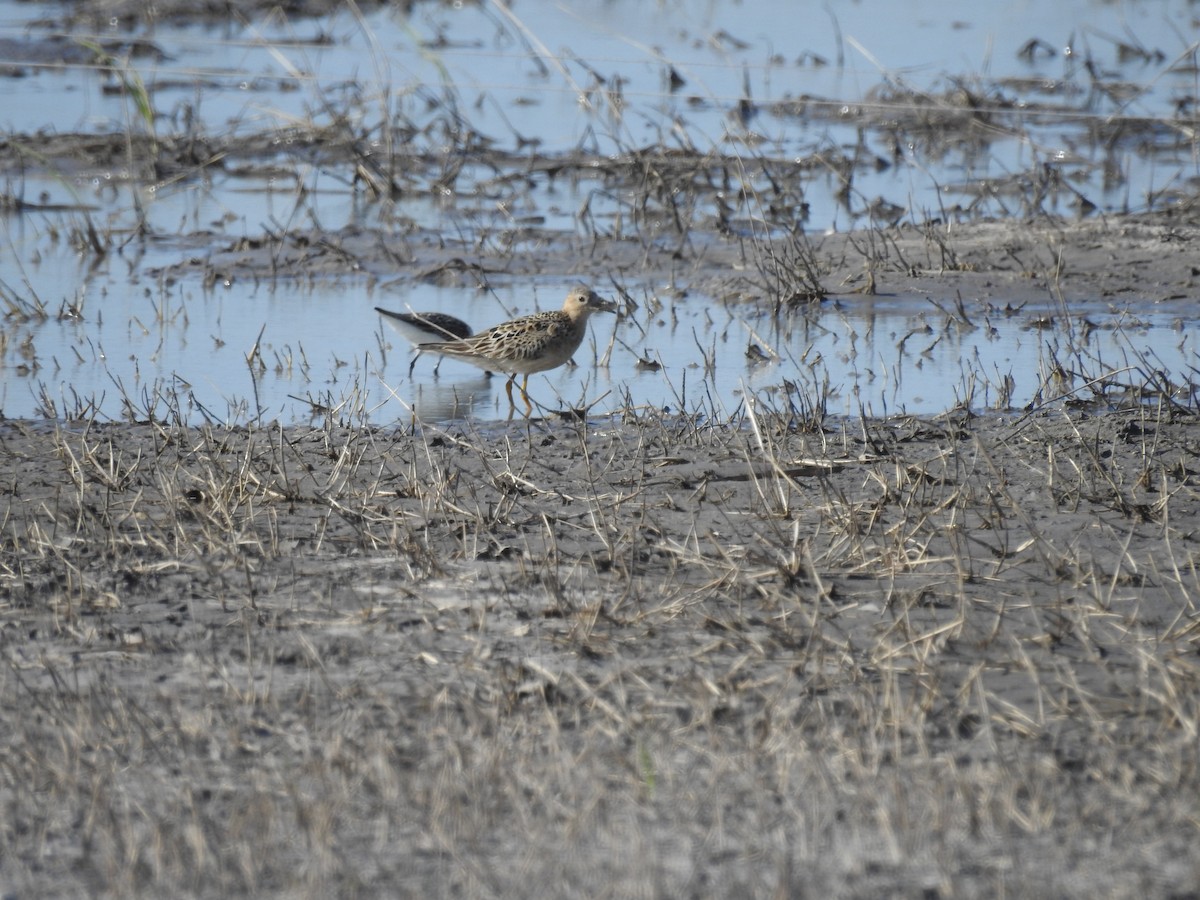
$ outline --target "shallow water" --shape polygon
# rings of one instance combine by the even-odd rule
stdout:
[[[997,178],[972,214],[1020,213],[998,180],[1055,166],[1071,186],[1043,199],[1046,212],[1069,213],[1083,196],[1103,210],[1143,209],[1149,196],[1197,177],[1195,160],[1170,124],[1197,85],[1188,50],[1197,33],[1192,3],[1018,2],[978,5],[861,0],[799,10],[790,2],[626,2],[573,10],[565,3],[521,2],[508,20],[498,6],[421,4],[409,20],[386,8],[358,20],[346,13],[315,21],[262,21],[246,27],[160,24],[143,34],[166,55],[134,57],[128,64],[152,90],[160,133],[191,127],[218,134],[278,132],[283,170],[272,175],[216,172],[204,180],[129,187],[118,172],[84,171],[55,176],[8,172],[4,192],[48,204],[86,205],[98,227],[126,231],[137,221],[133,190],[154,239],[92,268],[56,237],[81,221],[78,209],[5,215],[0,280],[8,294],[45,307],[50,320],[9,318],[0,389],[3,414],[17,416],[98,409],[107,418],[159,404],[162,393],[191,417],[304,419],[315,399],[374,420],[426,416],[506,414],[503,381],[448,361],[434,381],[424,360],[408,383],[406,347],[378,321],[373,306],[451,311],[480,326],[557,303],[571,278],[483,294],[397,281],[383,290],[349,273],[338,285],[157,283],[145,270],[206,252],[205,245],[301,223],[329,228],[378,223],[337,176],[289,156],[286,129],[293,122],[327,118],[331,108],[366,118],[386,108],[420,123],[431,98],[453,96],[470,124],[505,148],[552,154],[579,147],[605,156],[656,143],[796,159],[864,151],[889,164],[857,173],[848,195],[830,169],[799,170],[811,230],[844,229],[873,223],[869,208],[891,207],[915,221],[973,201],[964,188]],[[666,304],[664,313],[593,322],[594,353],[581,349],[578,366],[532,379],[531,391],[545,405],[597,403],[599,412],[624,405],[732,410],[748,390],[775,397],[789,381],[828,399],[831,412],[936,412],[963,401],[989,406],[1007,374],[1016,381],[1006,399],[1017,405],[1033,399],[1066,336],[1029,328],[1028,317],[997,317],[966,333],[948,327],[940,311],[914,298],[833,303],[774,329],[753,308],[727,310],[698,293],[674,300],[664,284],[626,285]],[[35,18],[53,17],[54,7],[2,2],[0,35],[21,73],[0,114],[0,125],[19,135],[77,130],[124,133],[135,116],[104,70],[83,64],[39,63]],[[494,199],[487,186],[495,171],[468,165],[449,199],[415,193],[399,203],[408,222],[465,239],[528,215],[545,227],[579,231],[585,201],[594,227],[613,228],[622,202],[586,185],[539,183],[513,197]],[[994,120],[986,137],[969,146],[891,145],[872,105],[904,87],[943,96],[958,84],[993,99]],[[1196,323],[1150,312],[1134,327],[1098,328],[1083,349],[1111,369],[1153,353],[1170,372],[1194,359]],[[1152,117],[1168,127],[1095,137],[1127,115]],[[263,327],[263,371],[256,374],[244,360]],[[752,329],[767,359],[747,358]],[[1018,54],[1031,38],[1045,42],[1031,59]],[[83,310],[79,318],[53,319],[66,305]],[[807,97],[802,113],[787,105]]]
[[[40,283],[59,277],[63,296],[78,277],[87,279],[88,290],[73,299],[82,316],[29,321],[10,329],[10,343],[29,349],[9,356],[32,369],[20,375],[11,364],[0,386],[0,404],[7,416],[86,416],[95,402],[103,418],[184,415],[186,419],[236,423],[251,420],[306,421],[319,409],[332,409],[346,422],[507,416],[504,377],[487,378],[474,366],[445,359],[434,377],[434,358],[421,358],[409,380],[410,347],[372,309],[449,310],[479,328],[534,309],[533,294],[504,287],[492,293],[402,284],[388,289],[348,278],[344,284],[295,287],[236,282],[207,289],[185,282],[149,288],[137,278],[89,277],[46,259],[30,275]],[[646,284],[635,309],[619,319],[597,314],[574,365],[530,378],[530,397],[547,409],[591,407],[596,416],[631,407],[728,415],[752,392],[768,408],[820,403],[832,414],[935,413],[965,402],[976,408],[1019,407],[1035,400],[1057,365],[1087,377],[1135,365],[1125,382],[1141,385],[1148,371],[1183,372],[1196,358],[1197,321],[1151,310],[1113,319],[1086,334],[1036,327],[1038,312],[1028,308],[1014,315],[969,304],[969,324],[927,303],[893,298],[844,297],[777,319],[753,305],[730,307],[693,293],[680,298],[667,286]],[[543,283],[536,291],[536,308],[558,308],[567,284]],[[246,360],[262,333],[254,366]]]

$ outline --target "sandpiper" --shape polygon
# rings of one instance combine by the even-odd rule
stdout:
[[[376,311],[386,318],[387,322],[417,348],[410,364],[409,378],[423,349],[419,346],[424,342],[461,339],[472,335],[472,330],[468,324],[455,317],[438,312],[398,313],[376,307]],[[441,361],[440,357],[433,370],[436,377]]]
[[[577,286],[569,292],[561,310],[540,312],[504,322],[473,336],[447,341],[418,344],[418,350],[433,352],[474,364],[481,368],[509,373],[506,391],[510,404],[514,406],[512,387],[517,375],[524,375],[521,391],[528,412],[533,410],[527,393],[528,375],[558,367],[569,360],[581,344],[585,335],[587,319],[592,313],[602,311],[617,312],[617,305],[584,286]]]

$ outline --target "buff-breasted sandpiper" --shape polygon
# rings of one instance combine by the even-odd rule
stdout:
[[[420,343],[418,349],[469,362],[481,368],[509,374],[506,391],[510,404],[514,406],[512,388],[517,375],[524,375],[521,391],[528,412],[533,409],[527,393],[529,375],[555,368],[567,362],[581,345],[586,332],[586,323],[592,312],[617,312],[617,305],[584,286],[577,286],[569,292],[561,309],[524,316],[499,324],[471,337],[448,341]]]
[[[437,312],[425,312],[399,313],[376,307],[376,311],[381,314],[392,327],[414,345],[416,351],[410,364],[409,374],[410,380],[416,363],[422,352],[420,345],[424,342],[454,340],[469,337],[472,333],[471,327],[463,321],[453,316]],[[437,376],[441,361],[440,357],[432,372]]]

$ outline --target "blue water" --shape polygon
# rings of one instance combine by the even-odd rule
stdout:
[[[253,420],[308,421],[317,409],[332,409],[345,422],[393,422],[411,419],[504,418],[509,412],[503,377],[486,378],[473,366],[447,359],[433,377],[434,359],[421,358],[409,380],[410,349],[372,308],[452,311],[478,329],[517,314],[559,306],[568,284],[545,281],[532,291],[503,288],[493,293],[415,285],[371,289],[364,280],[319,286],[216,285],[209,290],[184,282],[150,288],[111,272],[86,274],[44,259],[32,277],[82,308],[82,320],[59,318],[60,300],[50,302],[48,319],[9,326],[8,364],[0,384],[0,407],[7,416],[88,414],[95,399],[106,418],[183,415],[191,421],[243,422]],[[1186,373],[1197,357],[1197,320],[1150,312],[1082,335],[1032,327],[1036,310],[1008,317],[970,308],[973,328],[963,328],[945,314],[916,302],[862,297],[841,297],[819,309],[777,319],[750,306],[726,307],[696,293],[678,299],[665,285],[647,285],[635,295],[640,309],[627,316],[595,315],[587,339],[570,366],[531,377],[530,396],[545,409],[590,407],[597,416],[631,407],[727,415],[737,410],[749,393],[780,409],[797,400],[821,401],[830,414],[934,413],[967,401],[976,408],[1023,405],[1033,400],[1057,363],[1088,378],[1133,366],[1118,382],[1141,385],[1151,371]],[[80,278],[88,285],[81,295],[69,293]],[[1009,394],[1000,392],[1008,376],[1013,382]],[[259,355],[246,362],[257,341]],[[25,341],[31,354],[17,352]]]
[[[194,419],[307,418],[316,402],[367,420],[507,414],[502,379],[483,380],[475,369],[447,361],[435,381],[423,360],[410,384],[404,343],[377,320],[373,306],[451,311],[482,327],[521,312],[558,306],[571,277],[549,275],[530,289],[492,294],[433,288],[398,278],[384,288],[348,273],[338,285],[164,282],[145,273],[242,238],[298,228],[387,227],[395,219],[469,240],[535,216],[543,226],[578,233],[621,228],[627,200],[569,180],[506,193],[489,167],[465,166],[452,195],[412,191],[394,205],[365,205],[343,176],[293,145],[296,124],[328,124],[334,108],[362,130],[385,115],[423,127],[454,111],[503,150],[554,154],[580,148],[603,159],[659,143],[730,156],[794,159],[811,231],[844,230],[872,223],[868,209],[890,206],[908,221],[970,205],[988,216],[1022,212],[1004,181],[1055,166],[1070,187],[1046,198],[1044,211],[1071,215],[1080,195],[1106,210],[1136,209],[1197,177],[1187,102],[1196,95],[1194,5],[1186,2],[995,3],[866,0],[810,5],[726,0],[573,4],[526,0],[508,9],[491,3],[418,4],[411,19],[388,7],[358,20],[347,11],[323,20],[201,26],[157,25],[143,32],[165,55],[129,59],[124,72],[151,88],[159,136],[192,128],[203,134],[273,134],[281,170],[252,178],[218,169],[134,187],[123,172],[60,167],[53,177],[10,168],[0,190],[28,201],[76,207],[1,216],[0,293],[10,308],[0,366],[0,408],[7,417],[98,410],[107,418],[171,407]],[[667,285],[626,282],[640,299],[659,298],[667,312],[595,320],[579,366],[534,377],[530,392],[548,407],[595,404],[599,413],[628,405],[732,411],[749,390],[770,403],[795,384],[839,412],[936,412],[963,401],[988,406],[1006,375],[1013,376],[1012,404],[1030,400],[1064,336],[1031,329],[1018,317],[968,333],[944,328],[944,317],[915,298],[838,305],[775,330],[751,308],[727,310],[701,294],[674,301]],[[146,128],[108,70],[87,64],[43,68],[19,49],[49,31],[32,23],[69,7],[0,2],[0,40],[21,72],[0,109],[0,124],[36,152],[39,133],[83,130],[118,133]],[[1145,315],[1137,328],[1100,329],[1088,336],[1096,374],[1154,356],[1180,372],[1194,359],[1196,324],[1164,315]],[[884,130],[860,128],[879,103],[905,116],[946,110],[948,91],[969,89],[992,114],[976,144],[936,149],[910,124],[898,146]],[[142,214],[152,236],[100,261],[72,247],[89,220],[97,229],[129,232]],[[858,152],[889,163],[857,174],[848,196],[832,167],[811,163]],[[1150,140],[1121,137],[1126,115],[1157,120]],[[414,144],[437,153],[437,128],[414,137]],[[261,330],[262,372],[245,362]],[[899,338],[932,327],[927,347]],[[767,359],[746,357],[752,331]],[[1042,42],[1029,59],[1018,53],[1032,38]],[[89,38],[128,38],[115,28]],[[1109,91],[1093,91],[1091,72]],[[58,318],[70,306],[82,316]]]

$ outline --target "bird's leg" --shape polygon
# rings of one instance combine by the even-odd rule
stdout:
[[[506,393],[511,407],[515,407],[515,402],[513,398],[512,391],[513,385],[517,374],[513,373],[506,383]]]
[[[527,373],[524,377],[523,383],[521,389],[521,393],[526,405],[526,412],[527,418],[532,412],[532,404],[527,392],[527,387],[529,376]]]
[[[411,382],[413,371],[414,371],[417,360],[421,354],[421,351],[417,351],[413,356],[410,365],[409,371],[408,373],[409,379]],[[436,373],[436,366],[435,368],[435,375]]]

